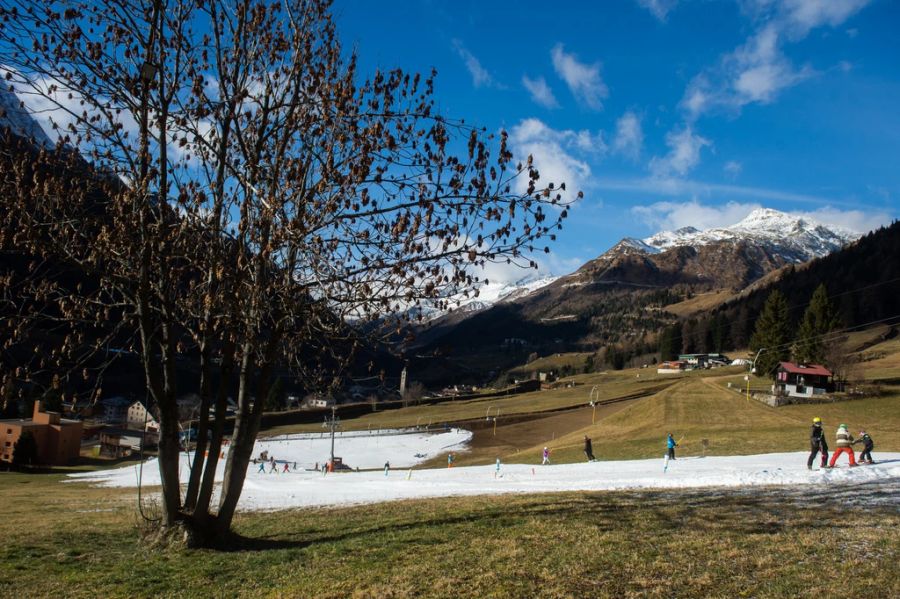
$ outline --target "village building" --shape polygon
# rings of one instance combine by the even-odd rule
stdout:
[[[775,374],[775,383],[772,388],[773,393],[795,397],[809,397],[829,392],[833,388],[832,381],[833,373],[823,366],[815,364],[797,364],[790,362],[780,362]]]
[[[94,411],[94,418],[109,425],[117,425],[122,424],[126,421],[128,409],[133,401],[123,396],[114,396],[101,399]]]
[[[313,393],[306,397],[301,405],[302,408],[311,409],[327,408],[335,405],[335,401],[334,398],[326,397],[317,393]]]
[[[155,415],[155,411],[148,408],[144,401],[138,399],[128,407],[126,421],[126,428],[134,430],[143,430],[158,433],[160,428],[159,422]]]
[[[688,366],[688,362],[677,360],[679,361],[664,361],[660,363],[657,368],[657,372],[660,374],[675,374],[684,372]]]
[[[37,445],[37,462],[45,465],[64,465],[74,462],[79,456],[83,431],[82,422],[74,420],[63,419],[58,412],[43,412],[41,401],[35,401],[32,419],[12,419],[0,420],[0,461],[12,462],[15,444],[26,430],[33,435]]]
[[[699,353],[695,354],[680,354],[677,361],[685,362],[689,368],[698,369],[729,365],[731,360],[725,355],[717,353]]]
[[[113,427],[105,427],[100,432],[100,455],[104,457],[120,458],[129,456],[134,452],[140,451],[142,444],[150,445],[149,436],[145,431],[124,429]]]

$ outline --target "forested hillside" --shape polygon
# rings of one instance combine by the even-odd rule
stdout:
[[[676,351],[695,352],[726,350],[747,346],[755,321],[771,291],[778,289],[786,297],[791,328],[795,328],[803,314],[816,287],[824,283],[831,301],[836,306],[842,328],[858,327],[881,322],[895,323],[900,321],[900,221],[872,232],[842,250],[810,262],[800,267],[788,267],[779,278],[769,285],[725,303],[703,316],[683,321],[677,331],[670,329],[664,332],[663,345],[670,342],[664,337],[671,338]]]

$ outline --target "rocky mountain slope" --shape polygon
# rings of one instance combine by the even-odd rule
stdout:
[[[702,231],[690,227],[656,234],[644,239],[626,238],[578,270],[531,291],[506,296],[507,300],[483,310],[471,310],[435,320],[419,333],[414,348],[419,355],[434,351],[480,357],[483,362],[495,363],[497,356],[536,352],[541,355],[562,351],[592,351],[608,346],[654,347],[659,329],[677,320],[664,307],[703,292],[723,289],[722,300],[747,289],[771,274],[828,254],[857,240],[859,234],[771,209],[756,210],[736,225]]]

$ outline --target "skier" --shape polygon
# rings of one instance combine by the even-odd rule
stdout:
[[[549,448],[545,446],[543,449],[542,454],[542,465],[549,465],[550,463],[550,452]]]
[[[497,456],[496,460],[494,477],[497,478],[500,476],[501,462],[500,458],[498,457]]]
[[[266,462],[262,461],[259,464],[259,468],[257,472],[258,473],[265,473],[265,470]]]
[[[836,432],[836,449],[832,456],[829,464],[829,468],[833,468],[838,457],[843,453],[848,453],[851,468],[857,466],[852,446],[854,440],[849,432],[846,424],[840,424]]]
[[[384,465],[384,476],[387,477],[389,473],[390,467],[389,461],[386,461]]]
[[[860,430],[860,436],[854,443],[863,443],[863,451],[860,452],[859,457],[859,463],[873,464],[874,462],[870,452],[874,447],[874,443],[871,437],[865,430]]]
[[[824,432],[822,428],[821,418],[815,416],[810,433],[810,444],[811,452],[808,461],[808,469],[812,471],[812,464],[817,454],[821,451],[821,462],[820,467],[825,469],[828,458],[828,448]]]
[[[273,455],[270,459],[270,464],[271,470],[270,468],[269,474],[274,473],[278,473],[277,466],[274,456]]]
[[[284,465],[283,469],[283,473],[289,473],[290,471],[288,462],[285,462]]]
[[[592,451],[592,443],[591,438],[586,435],[584,437],[584,452],[589,462],[596,461]]]
[[[452,453],[451,453],[449,454],[448,455],[448,468],[452,468],[454,459],[454,457]]]
[[[670,431],[667,435],[667,444],[668,456],[670,460],[675,460],[675,449],[678,445]]]

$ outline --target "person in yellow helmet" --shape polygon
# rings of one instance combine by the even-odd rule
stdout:
[[[822,425],[821,418],[814,417],[810,435],[810,442],[811,452],[808,461],[808,469],[812,470],[813,462],[817,454],[821,451],[821,459],[820,468],[825,468],[828,460],[828,447]]]

